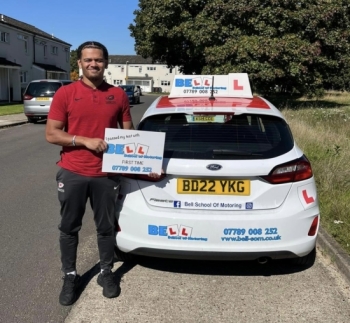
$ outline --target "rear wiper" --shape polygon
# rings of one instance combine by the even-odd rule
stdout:
[[[213,152],[214,155],[224,155],[241,156],[262,156],[262,154],[260,153],[255,153],[248,151],[237,150],[221,149],[214,149]]]

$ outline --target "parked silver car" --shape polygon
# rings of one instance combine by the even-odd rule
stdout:
[[[36,123],[39,119],[46,119],[49,111],[53,96],[60,87],[71,83],[74,81],[68,80],[40,79],[42,80],[35,80],[30,82],[27,87],[24,93],[23,97],[24,109],[24,114],[28,117],[28,122],[32,123]]]

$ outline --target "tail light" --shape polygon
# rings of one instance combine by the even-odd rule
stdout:
[[[25,100],[30,100],[34,97],[29,95],[28,95],[24,95],[23,98]]]
[[[284,164],[276,166],[270,173],[269,175],[260,177],[272,184],[277,184],[302,181],[312,177],[313,175],[311,165],[309,161],[306,156],[302,156],[302,157],[294,161]]]
[[[161,174],[159,178],[154,178],[147,175],[137,174],[122,174],[122,176],[129,178],[135,179],[136,180],[140,180],[152,182],[157,182],[162,180],[166,176],[163,172],[163,174]]]
[[[315,236],[315,235],[317,231],[319,219],[319,216],[316,216],[313,221],[309,230],[308,235],[309,236]]]

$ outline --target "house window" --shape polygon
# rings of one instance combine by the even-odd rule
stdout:
[[[58,53],[58,47],[56,46],[51,46],[51,52],[53,55],[57,55]]]
[[[170,81],[161,81],[161,85],[164,86],[170,86]]]
[[[156,67],[147,67],[147,70],[156,70]]]
[[[2,42],[9,43],[9,33],[5,32],[0,32],[0,41]]]
[[[122,80],[113,80],[114,85],[120,85],[124,82]]]
[[[124,72],[124,67],[121,67],[121,72]]]
[[[21,83],[27,83],[27,80],[28,72],[24,71],[21,71],[20,74],[20,79]]]
[[[28,37],[21,34],[18,34],[17,37],[18,39],[23,41],[24,43],[24,47],[25,53],[28,53]]]
[[[142,73],[142,67],[139,67],[139,73]]]

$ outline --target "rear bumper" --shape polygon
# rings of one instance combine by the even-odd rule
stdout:
[[[116,240],[119,249],[125,252],[142,255],[168,258],[199,259],[251,260],[263,257],[268,257],[275,259],[301,257],[310,253],[316,245],[317,233],[313,236],[309,236],[308,233],[315,218],[320,215],[318,205],[305,210],[300,203],[300,207],[294,206],[297,202],[290,199],[279,208],[270,210],[221,211],[215,212],[211,211],[161,208],[148,205],[139,190],[134,190],[128,197],[121,209],[118,221],[121,231],[117,233]]]
[[[28,117],[47,117],[48,114],[50,109],[50,106],[44,106],[46,107],[38,106],[24,106],[24,114]]]

